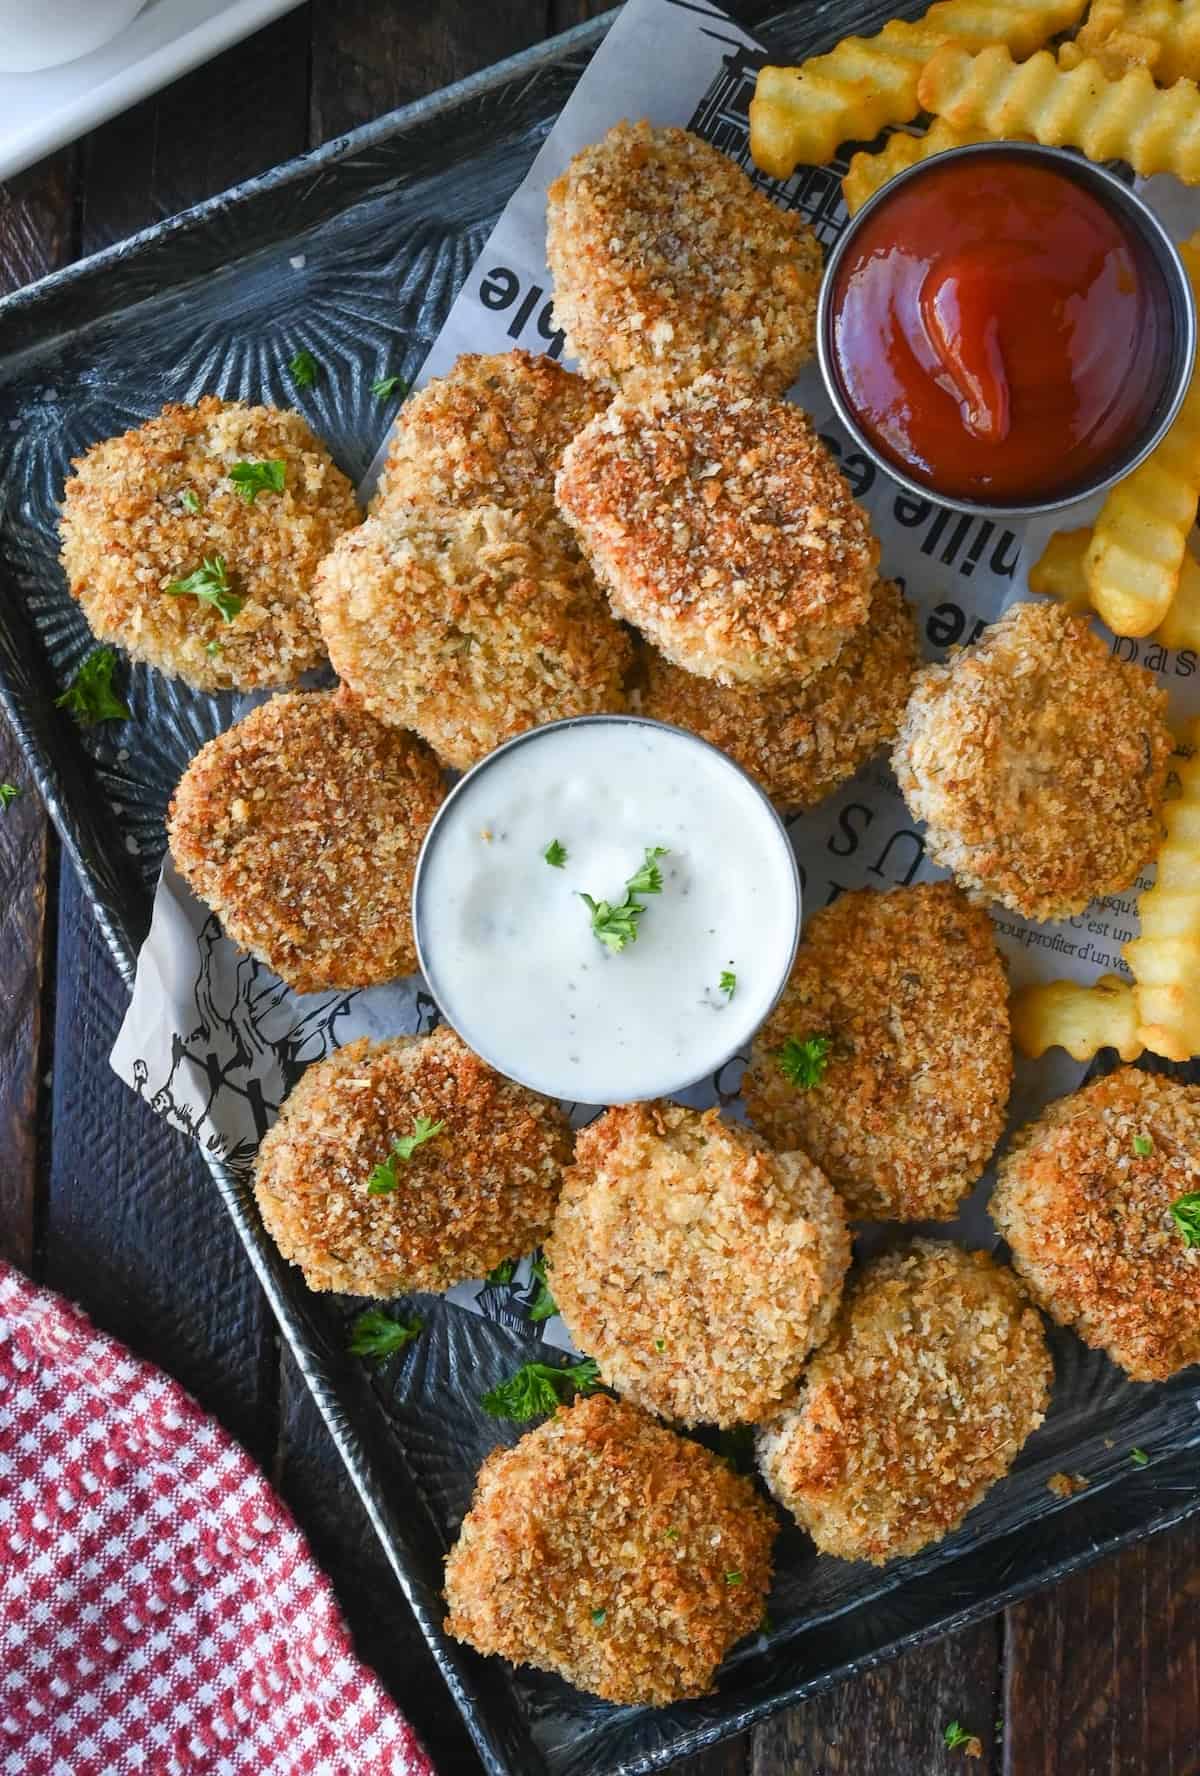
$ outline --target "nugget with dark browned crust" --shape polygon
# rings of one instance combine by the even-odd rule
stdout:
[[[463,507],[488,502],[516,509],[552,509],[554,479],[566,444],[608,403],[610,396],[547,356],[516,350],[495,355],[463,354],[448,372],[408,398],[397,416],[372,511],[376,512],[416,504]]]
[[[490,1069],[447,1025],[426,1036],[356,1041],[311,1066],[285,1101],[258,1154],[254,1187],[263,1221],[285,1258],[300,1266],[310,1288],[381,1297],[414,1290],[444,1290],[456,1283],[484,1276],[502,1260],[537,1246],[547,1231],[570,1149],[569,1125],[560,1107]],[[406,1137],[427,1133],[404,1154]]]
[[[555,1299],[575,1343],[598,1362],[602,1378],[639,1404],[683,1425],[751,1423],[779,1407],[808,1354],[830,1327],[851,1255],[843,1207],[823,1175],[801,1152],[775,1154],[746,1127],[722,1122],[716,1109],[705,1113],[664,1101],[615,1107],[579,1133],[547,1250]]]
[[[833,1333],[806,1368],[794,1404],[757,1434],[759,1466],[772,1492],[825,1554],[880,1563],[914,1553],[954,1530],[1009,1468],[1047,1410],[1054,1371],[1041,1321],[1011,1271],[982,1254],[918,1240],[911,1247],[876,1259],[850,1280]]]
[[[547,258],[554,280],[554,317],[586,374],[637,397],[657,387],[685,385],[710,370],[737,372],[771,393],[783,392],[812,354],[822,254],[814,234],[795,212],[779,209],[730,158],[686,130],[625,121],[576,155],[547,193]]]
[[[1146,668],[1117,659],[1085,618],[1051,602],[1014,604],[971,649],[952,651],[945,663],[926,666],[918,676],[892,759],[902,792],[913,816],[926,822],[928,853],[970,890],[1035,920],[1053,920],[1079,913],[1092,899],[1127,888],[1153,856],[1161,836],[1160,811],[1173,740],[1166,724],[1166,695]]]
[[[1136,1381],[1161,1380],[1200,1360],[1200,1244],[1188,1242],[1200,1216],[1200,1088],[1126,1067],[1056,1101],[1019,1132],[1000,1166],[990,1213],[1013,1251],[1013,1262],[1037,1300],[1060,1324],[1071,1327],[1088,1345],[1104,1351]]]
[[[382,721],[414,728],[448,764],[464,770],[498,745],[531,727],[555,720],[625,708],[624,678],[632,658],[630,639],[613,619],[557,519],[483,504],[462,511],[430,507],[381,514],[342,539],[321,567],[317,596],[321,624],[334,668]]]
[[[991,922],[951,881],[891,889],[848,892],[809,918],[785,992],[755,1039],[743,1089],[750,1120],[779,1148],[801,1147],[823,1169],[855,1215],[877,1219],[920,1220],[952,1218],[959,1200],[979,1178],[1002,1132],[1013,1067],[1006,977]],[[792,1063],[799,1050],[812,1050],[814,1065],[807,1069]]]
[[[353,489],[303,419],[294,412],[227,402],[208,395],[194,406],[172,405],[140,427],[95,445],[73,463],[76,473],[66,484],[61,520],[62,562],[72,592],[97,638],[124,648],[133,657],[204,690],[286,686],[325,658],[312,597],[316,566],[341,534],[359,522]],[[176,589],[200,570],[208,598]]]
[[[776,1519],[748,1481],[710,1451],[658,1425],[632,1405],[598,1393],[579,1400],[507,1448],[496,1449],[480,1468],[473,1502],[446,1562],[447,1632],[483,1652],[553,1672],[609,1702],[657,1707],[710,1692],[717,1667],[732,1645],[759,1626],[770,1581]]]
[[[170,806],[168,829],[173,859],[195,893],[214,911],[231,940],[261,959],[299,993],[368,986],[410,973],[417,967],[411,921],[412,886],[418,849],[446,791],[434,754],[415,735],[376,722],[344,688],[334,692],[290,693],[274,697],[203,747],[187,767]]]
[[[801,683],[828,664],[868,616],[879,550],[868,520],[804,414],[794,406],[748,393],[728,380],[705,376],[689,388],[639,407],[621,399],[590,423],[565,452],[556,487],[559,507],[570,521],[617,614],[637,626],[668,659],[690,671],[722,682],[774,686]]]
[[[894,742],[919,660],[915,619],[896,583],[882,580],[876,584],[868,616],[829,664],[799,687],[776,689],[721,685],[675,666],[647,648],[638,706],[646,716],[686,728],[732,756],[782,808],[794,810],[813,807],[851,777],[875,754]]]

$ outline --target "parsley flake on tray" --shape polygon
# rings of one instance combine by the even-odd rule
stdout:
[[[485,1411],[495,1417],[521,1422],[553,1413],[561,1402],[573,1391],[584,1394],[594,1391],[600,1385],[598,1366],[592,1359],[585,1358],[576,1363],[558,1367],[535,1361],[525,1363],[509,1377],[482,1396],[481,1403]]]
[[[116,654],[110,647],[101,647],[93,650],[80,665],[67,688],[56,700],[56,707],[63,707],[83,726],[92,726],[104,721],[131,719],[131,712],[113,689],[112,678],[116,663]]]
[[[21,796],[23,792],[19,787],[4,781],[0,786],[0,812],[6,812],[11,802]]]
[[[320,375],[320,366],[311,352],[302,347],[290,360],[287,367],[293,382],[298,388],[305,389],[315,385]]]
[[[396,1320],[380,1309],[368,1309],[359,1315],[353,1323],[347,1349],[349,1355],[372,1358],[379,1363],[416,1339],[423,1329],[423,1322],[419,1317],[409,1324]]]
[[[402,395],[407,392],[407,385],[399,375],[378,378],[372,383],[370,393],[380,399],[386,399],[398,390]]]

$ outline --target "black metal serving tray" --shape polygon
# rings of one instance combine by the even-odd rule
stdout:
[[[288,405],[296,398],[283,367],[301,344],[319,353],[326,373],[301,406],[354,480],[362,476],[379,440],[382,413],[369,385],[380,373],[414,374],[502,206],[516,187],[611,20],[612,14],[386,118],[0,301],[0,696],[124,978],[131,983],[165,843],[163,813],[179,773],[198,745],[230,722],[232,700],[198,695],[139,667],[122,682],[134,720],[81,732],[54,703],[91,641],[57,568],[57,505],[70,456],[176,400],[211,392]],[[794,1528],[781,1533],[771,1632],[736,1649],[711,1697],[659,1711],[610,1708],[548,1676],[480,1660],[442,1634],[441,1559],[466,1508],[477,1465],[502,1432],[478,1407],[479,1393],[528,1353],[519,1334],[435,1300],[423,1303],[426,1334],[376,1375],[343,1355],[350,1304],[311,1295],[263,1235],[245,1179],[209,1159],[217,1186],[491,1776],[630,1776],[658,1769],[823,1687],[977,1617],[1110,1551],[1179,1520],[1200,1506],[1196,1455],[1200,1426],[1194,1383],[1140,1389],[1069,1337],[1056,1337],[1056,1406],[1009,1479],[941,1546],[881,1571],[820,1558]],[[762,23],[767,8],[747,0],[730,10],[789,61],[920,6],[821,0]],[[1063,1466],[1089,1474],[1089,1488],[1065,1503],[1047,1491],[1046,1478]],[[836,180],[819,171],[805,207],[815,214],[836,196]],[[1143,1469],[1127,1460],[1135,1443],[1152,1455]]]

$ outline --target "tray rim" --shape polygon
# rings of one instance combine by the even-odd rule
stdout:
[[[204,1158],[271,1307],[488,1776],[543,1776],[546,1764],[517,1708],[479,1697],[479,1658],[459,1649],[424,1605],[409,1532],[387,1505],[382,1463],[374,1450],[372,1432],[352,1423],[331,1364],[311,1340],[261,1243],[236,1178],[207,1152]],[[143,251],[202,236],[211,220],[233,208],[305,179],[521,79],[597,46],[617,17],[619,6],[364,124],[88,255],[0,298],[0,323],[54,301],[61,292],[103,281],[108,268]],[[1134,1470],[1119,1483],[1121,1498],[1154,1484],[1165,1488],[1168,1502],[1131,1526],[1088,1541],[1087,1547],[891,1638],[741,1706],[721,1720],[684,1725],[656,1749],[621,1763],[621,1776],[651,1776],[837,1684],[999,1612],[1122,1549],[1131,1547],[1200,1513],[1193,1445],[1144,1471]],[[8,664],[0,655],[0,703],[126,987],[132,987],[138,946],[125,921],[107,908],[85,859],[81,825],[64,791],[58,760],[30,726],[20,689],[10,683]],[[759,29],[801,11],[801,4],[760,6],[725,0],[741,22],[748,11],[756,15],[748,28]],[[28,356],[43,353],[57,336],[53,328],[26,346],[0,357],[0,387]],[[137,302],[95,309],[89,326],[135,307]],[[825,1630],[820,1624],[788,1638],[788,1646]],[[1003,1545],[1023,1533],[1020,1525],[989,1541]],[[973,1559],[966,1548],[943,1571]],[[899,0],[897,11],[917,8]],[[519,1748],[522,1763],[510,1761]]]

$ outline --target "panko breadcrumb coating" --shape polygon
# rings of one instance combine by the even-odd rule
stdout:
[[[562,718],[625,709],[624,677],[633,655],[629,638],[613,619],[556,520],[482,504],[463,511],[435,508],[381,514],[344,537],[321,566],[317,596],[321,624],[334,668],[373,713],[386,722],[411,727],[426,738],[448,765],[464,770],[498,745],[531,727]]]
[[[892,762],[912,816],[927,823],[927,851],[967,888],[1036,920],[1054,920],[1080,912],[1092,898],[1126,889],[1155,852],[1160,836],[1160,812],[1172,739],[1165,720],[1167,696],[1147,669],[1116,659],[1086,619],[1053,602],[1015,604],[972,646],[921,670],[908,707]]]
[[[446,790],[435,757],[416,736],[380,725],[344,690],[278,695],[204,746],[188,765],[171,802],[167,829],[174,861],[194,892],[214,911],[230,939],[265,962],[297,992],[368,986],[413,972],[417,965],[411,922],[413,876],[420,845]]]
[[[842,648],[834,661],[798,687],[775,689],[720,685],[676,666],[647,649],[639,709],[648,717],[684,727],[730,755],[782,807],[793,810],[814,807],[896,737],[919,659],[914,615],[894,581],[877,582],[867,617]]]
[[[463,354],[448,373],[408,398],[398,414],[372,510],[376,512],[418,503],[462,507],[483,503],[519,508],[552,508],[554,480],[564,448],[584,425],[607,405],[609,396],[547,356],[517,350],[495,355]]]
[[[360,516],[351,485],[303,419],[294,412],[222,401],[209,395],[194,406],[171,405],[140,427],[95,445],[73,463],[76,473],[66,484],[61,521],[61,559],[71,590],[96,637],[124,648],[134,658],[203,690],[286,686],[325,659],[311,594],[318,562]],[[165,591],[215,557],[222,558],[230,591],[243,606],[228,623],[212,603]],[[229,472],[238,463],[283,462],[284,490],[265,489],[248,502]]]
[[[556,489],[559,506],[573,526],[617,614],[635,625],[674,664],[722,683],[795,684],[829,664],[851,633],[867,620],[879,551],[864,511],[856,505],[836,465],[799,408],[757,396],[721,379],[706,376],[688,389],[639,407],[620,399],[590,424],[565,451]]]
[[[598,1394],[579,1399],[508,1448],[495,1449],[480,1469],[472,1505],[446,1563],[447,1632],[483,1652],[553,1672],[609,1702],[655,1707],[710,1692],[717,1667],[731,1646],[760,1625],[772,1571],[771,1552],[777,1526],[772,1512],[748,1481],[710,1451],[660,1426],[630,1404]]]
[[[686,130],[623,121],[577,155],[547,193],[547,258],[554,280],[554,317],[586,374],[637,397],[657,387],[686,385],[707,370],[729,371],[748,376],[768,392],[781,393],[811,356],[822,261],[816,237],[796,214],[777,208],[730,158]]]
[[[982,1173],[1003,1129],[1013,1070],[1006,976],[988,913],[972,905],[951,881],[846,893],[808,920],[789,981],[778,1003],[755,1039],[742,1090],[751,1122],[778,1148],[802,1148],[823,1169],[854,1215],[873,1219],[946,1220]],[[779,1063],[788,1038],[828,1040],[825,1072],[808,1088],[792,1082]]]
[[[826,1554],[878,1563],[913,1553],[953,1531],[1009,1467],[1046,1412],[1054,1372],[1042,1324],[1012,1272],[983,1254],[918,1240],[907,1249],[877,1258],[851,1279],[833,1333],[807,1367],[794,1404],[758,1434],[759,1466],[772,1492]]]
[[[570,1145],[569,1126],[560,1106],[497,1074],[444,1025],[427,1036],[355,1041],[311,1066],[285,1101],[258,1154],[254,1189],[263,1221],[285,1258],[299,1265],[310,1288],[383,1298],[412,1290],[445,1290],[455,1283],[484,1276],[501,1261],[538,1245],[548,1228]],[[371,1195],[367,1185],[376,1167],[387,1163],[394,1142],[412,1133],[419,1116],[446,1127],[395,1164],[396,1189]]]
[[[1058,1323],[1072,1328],[1088,1345],[1104,1351],[1136,1381],[1163,1380],[1200,1359],[1200,1247],[1188,1246],[1170,1211],[1174,1201],[1200,1189],[1200,1088],[1125,1067],[1055,1102],[1018,1134],[1000,1166],[990,1213],[1012,1249],[1014,1264],[1036,1299]]]
[[[575,1343],[598,1362],[603,1380],[637,1403],[682,1425],[750,1423],[779,1408],[810,1350],[826,1335],[836,1310],[851,1251],[843,1207],[823,1176],[802,1153],[773,1154],[749,1129],[722,1122],[716,1109],[705,1113],[662,1101],[613,1107],[579,1134],[546,1251],[555,1299]]]

